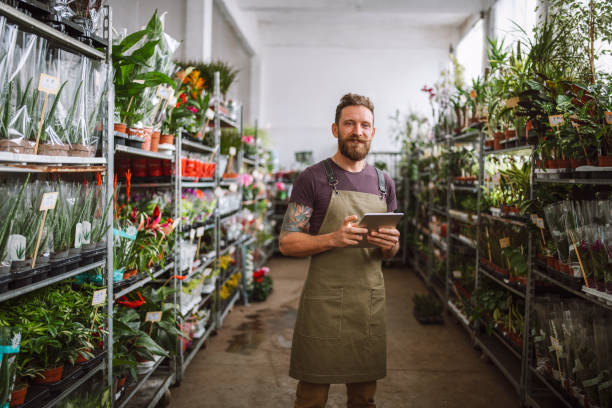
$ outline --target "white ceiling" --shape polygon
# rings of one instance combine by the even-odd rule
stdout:
[[[396,24],[409,25],[413,28],[424,27],[444,26],[444,28],[459,27],[471,16],[491,6],[496,0],[345,0],[239,0],[239,4],[244,12],[254,12],[259,22],[264,24],[287,25],[296,23],[315,22],[319,24]]]

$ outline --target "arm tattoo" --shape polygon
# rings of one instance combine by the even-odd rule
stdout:
[[[286,234],[290,232],[299,232],[308,233],[310,225],[310,219],[312,215],[313,209],[304,205],[292,202],[288,206],[287,211],[286,211],[281,229],[280,238],[281,238]]]

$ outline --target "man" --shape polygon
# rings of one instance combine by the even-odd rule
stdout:
[[[396,210],[395,188],[392,179],[385,173],[367,164],[365,160],[375,134],[373,104],[367,97],[353,94],[343,96],[336,110],[332,133],[338,140],[338,149],[334,156],[304,170],[295,183],[280,235],[280,250],[286,256],[312,256],[310,267],[301,298],[293,338],[290,371],[290,376],[299,380],[296,395],[295,408],[323,408],[326,403],[330,384],[347,384],[348,408],[375,407],[374,398],[377,380],[386,376],[385,290],[381,268],[383,259],[393,257],[399,249],[399,231],[393,227],[370,232],[356,224],[366,212],[391,212]],[[351,247],[365,239],[375,247],[365,248]]]

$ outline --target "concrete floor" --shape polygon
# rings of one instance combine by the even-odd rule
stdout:
[[[266,302],[237,307],[230,313],[218,335],[210,339],[205,349],[201,350],[189,367],[181,385],[172,389],[171,408],[293,408],[296,380],[291,379],[288,374],[291,339],[299,297],[309,262],[303,259],[273,258],[269,264],[276,289]],[[378,383],[377,406],[384,408],[494,407],[502,408],[519,406],[518,398],[510,386],[496,368],[482,360],[479,353],[470,346],[468,336],[449,316],[443,326],[421,326],[412,316],[412,297],[414,293],[426,293],[426,288],[416,274],[404,269],[385,269],[387,295],[388,376]],[[327,408],[346,407],[345,387],[341,385],[332,385]]]

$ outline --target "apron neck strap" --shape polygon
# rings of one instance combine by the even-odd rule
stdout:
[[[378,186],[380,197],[381,200],[386,198],[386,185],[384,177],[384,173],[381,169],[375,168],[377,173],[378,179]]]
[[[332,168],[331,165],[331,159],[327,159],[323,161],[323,164],[328,181],[329,184],[332,188],[335,193],[338,194],[338,192],[336,186],[338,184],[338,180],[334,173]]]

